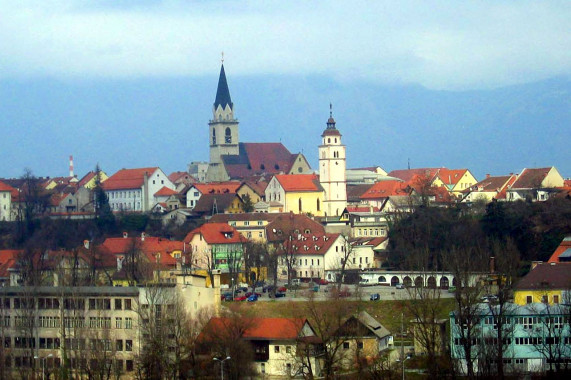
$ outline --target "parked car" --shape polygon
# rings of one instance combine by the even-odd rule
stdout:
[[[359,283],[362,287],[364,285],[368,285],[370,284],[369,279],[361,279],[359,282]]]
[[[370,299],[371,301],[375,301],[380,300],[380,294],[378,293],[374,293],[370,295]]]
[[[481,299],[481,301],[485,303],[496,302],[498,301],[498,297],[496,295],[492,295],[488,294],[489,295],[484,295]]]
[[[448,293],[454,293],[456,291],[456,287],[454,286],[450,286],[448,289]]]
[[[251,297],[250,296],[254,295],[258,297],[261,297],[262,295],[261,293],[257,292],[248,292],[244,295],[247,297]]]
[[[320,279],[318,282],[319,285],[327,285],[330,283],[325,279]]]
[[[277,290],[277,292],[285,293],[287,290],[287,288],[283,286],[281,288],[280,286]]]
[[[258,300],[258,296],[255,294],[253,294],[251,295],[247,298],[248,303],[249,302],[254,302]]]
[[[224,301],[232,301],[233,299],[232,293],[228,293],[230,292],[226,293],[225,293],[221,295],[221,300]]]
[[[277,292],[275,295],[276,299],[277,298],[285,297],[287,295],[283,292]]]
[[[244,301],[248,298],[244,295],[240,296],[238,296],[234,298],[234,301]]]
[[[404,284],[400,283],[397,283],[395,287],[397,288],[395,289],[403,289],[405,288]]]

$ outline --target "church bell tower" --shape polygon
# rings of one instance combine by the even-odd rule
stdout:
[[[336,128],[336,123],[332,115],[332,106],[330,103],[330,116],[327,122],[327,126],[321,135],[322,139],[322,143],[319,147],[319,166],[320,182],[325,191],[324,202],[324,210],[327,216],[340,216],[347,205],[346,180],[346,148],[341,141],[341,134]]]
[[[213,107],[213,117],[209,122],[209,135],[210,157],[209,166],[207,174],[207,181],[223,181],[229,179],[222,161],[222,155],[239,155],[239,125],[238,121],[234,116],[234,107],[230,95],[222,58],[222,62],[215,101]]]

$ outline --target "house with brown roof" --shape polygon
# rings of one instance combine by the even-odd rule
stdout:
[[[280,175],[275,175],[269,182],[265,190],[265,196],[266,202],[276,202],[281,205],[278,212],[291,212],[301,214],[308,214],[316,216],[324,216],[323,204],[324,196],[324,190],[319,181],[319,178],[314,174],[284,174]]]
[[[561,263],[552,262],[548,263],[536,263],[535,267],[516,284],[514,295],[514,302],[519,305],[524,305],[539,302],[553,304],[570,303],[571,299],[571,263]]]
[[[307,372],[308,365],[312,368],[313,376],[321,376],[321,369],[318,356],[322,352],[320,342],[307,319],[287,318],[247,318],[215,317],[210,319],[198,337],[199,351],[206,354],[228,356],[238,356],[238,353],[228,352],[229,342],[239,340],[248,343],[243,349],[250,350],[253,357],[253,365],[258,376],[276,378],[292,378],[303,377]]]
[[[192,210],[198,203],[201,197],[206,194],[235,194],[240,187],[242,182],[236,181],[227,181],[225,182],[195,183],[190,186],[186,191],[186,207]]]
[[[409,211],[413,204],[414,189],[404,181],[400,180],[388,180],[384,181],[380,181],[371,186],[368,190],[363,193],[360,198],[361,202],[374,207],[384,212],[392,212],[400,210]]]
[[[120,170],[107,179],[103,184],[103,188],[109,200],[109,204],[113,212],[149,212],[155,204],[153,195],[160,191],[163,187],[173,190],[177,187],[172,183],[161,169],[157,167],[147,167],[149,168],[125,169]]]
[[[564,187],[564,179],[555,167],[546,167],[544,168],[524,168],[512,185],[507,190],[507,201],[513,201],[520,200],[543,201],[548,199],[559,192],[558,188]]]
[[[491,176],[486,173],[486,178],[479,182],[462,191],[462,202],[466,203],[470,203],[478,201],[483,201],[487,203],[493,200],[500,200],[505,199],[507,189],[514,183],[517,178],[517,176],[513,174],[502,176]]]
[[[266,242],[266,229],[267,225],[276,219],[281,214],[273,213],[248,213],[226,214],[219,213],[214,215],[209,219],[209,223],[226,223],[238,230],[243,237],[253,241]]]

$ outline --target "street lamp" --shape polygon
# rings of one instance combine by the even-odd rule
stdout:
[[[218,361],[220,362],[221,370],[221,380],[225,379],[224,378],[224,366],[223,368],[224,363],[226,360],[230,360],[232,358],[229,356],[228,355],[225,359],[213,358],[214,361]]]
[[[42,367],[42,380],[46,379],[45,378],[45,363],[47,359],[53,357],[53,354],[49,354],[45,357],[42,357],[34,356],[34,359],[40,359]]]

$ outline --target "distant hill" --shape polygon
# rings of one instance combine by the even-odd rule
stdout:
[[[431,90],[414,85],[385,85],[370,83],[343,83],[327,77],[262,76],[256,77],[235,77],[227,70],[231,94],[240,123],[240,141],[282,141],[292,152],[303,151],[314,168],[317,163],[317,147],[329,113],[329,102],[333,102],[333,113],[348,150],[349,167],[380,165],[387,170],[405,168],[409,158],[412,167],[441,166],[470,169],[481,179],[486,173],[499,174],[518,172],[524,167],[555,165],[565,177],[571,176],[571,161],[567,155],[571,132],[571,81],[567,78],[555,78],[545,81],[490,90],[456,92]],[[60,81],[53,79],[24,79],[17,81],[0,80],[0,129],[5,135],[0,141],[0,149],[4,158],[0,163],[0,177],[19,176],[27,166],[38,175],[64,175],[67,171],[67,157],[72,153],[76,160],[76,170],[80,175],[94,167],[98,161],[104,169],[112,172],[123,167],[159,165],[167,172],[185,169],[188,162],[208,159],[207,125],[215,95],[217,72],[207,78],[190,78]]]

